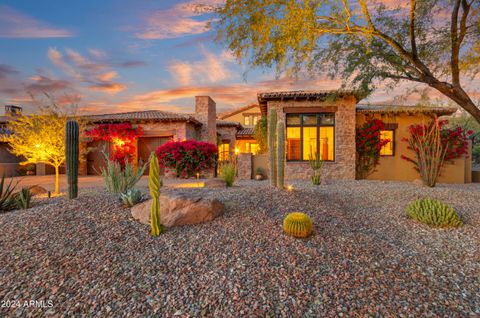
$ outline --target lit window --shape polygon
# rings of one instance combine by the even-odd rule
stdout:
[[[219,161],[228,161],[230,156],[229,149],[229,143],[223,143],[218,147],[219,149]]]
[[[254,143],[252,143],[251,146],[251,153],[255,155],[258,154],[259,150],[259,148],[258,144]]]
[[[253,125],[256,125],[258,121],[258,116],[253,116]]]
[[[315,158],[318,154],[324,161],[334,161],[334,147],[335,115],[332,113],[320,113],[318,114],[287,114],[287,160],[292,161],[305,161],[312,157]]]
[[[380,136],[381,140],[389,139],[388,140],[390,141],[382,147],[380,151],[380,155],[385,156],[394,156],[394,130],[385,130],[381,131]]]
[[[245,116],[244,120],[244,124],[246,125],[250,125],[250,117],[249,116]]]

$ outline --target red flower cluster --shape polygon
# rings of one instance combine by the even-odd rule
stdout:
[[[380,120],[377,119],[367,120],[367,121],[364,125],[356,130],[356,150],[360,156],[371,156],[378,157],[377,162],[380,155],[380,149],[391,141],[388,139],[380,139],[381,131],[384,130],[384,123]]]
[[[381,139],[381,131],[384,130],[384,124],[381,120],[375,119],[368,119],[362,126],[356,129],[356,139],[357,163],[356,170],[360,177],[364,178],[374,171],[375,166],[377,165],[380,157],[380,149],[391,141],[388,139]]]
[[[139,126],[135,128],[129,123],[120,123],[118,124],[101,124],[86,132],[86,135],[90,137],[94,140],[103,140],[111,143],[110,156],[110,160],[114,160],[118,162],[123,166],[126,160],[131,161],[136,151],[135,142],[139,137],[143,135],[143,129]]]
[[[205,142],[201,142],[194,140],[187,140],[189,141],[169,142],[159,147],[156,152],[161,167],[171,169],[175,171],[177,177],[189,178],[204,170],[214,167],[215,163],[215,159],[218,152],[217,146],[213,144]]]
[[[461,127],[457,127],[453,129],[447,128],[448,120],[443,120],[437,122],[441,130],[440,133],[441,142],[443,147],[447,147],[445,157],[445,161],[452,161],[452,160],[468,154],[468,141],[469,137],[474,133],[470,130],[464,132]],[[415,125],[411,125],[409,128],[409,132],[411,136],[423,136],[429,127],[423,124],[419,124]],[[416,161],[412,158],[402,155],[402,159],[409,161],[416,164]],[[409,146],[408,148],[416,152],[419,150],[417,149],[413,149]],[[404,138],[403,141],[408,142],[409,138]],[[428,125],[434,124],[433,122]]]

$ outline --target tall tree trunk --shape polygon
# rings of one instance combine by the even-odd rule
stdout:
[[[59,166],[55,166],[55,194],[59,194]]]
[[[436,89],[446,96],[452,100],[471,115],[480,124],[480,110],[471,99],[467,93],[459,86],[453,86],[447,83],[441,82],[437,80],[432,81],[427,81],[428,85]]]

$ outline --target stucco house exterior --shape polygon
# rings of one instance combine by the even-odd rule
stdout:
[[[419,178],[418,174],[413,168],[411,163],[400,158],[402,154],[411,154],[402,139],[407,136],[409,126],[416,123],[428,122],[434,117],[454,114],[455,108],[434,107],[386,106],[363,106],[357,105],[358,99],[354,91],[293,91],[291,92],[270,92],[258,94],[258,100],[262,115],[266,116],[271,110],[276,110],[278,119],[284,120],[286,127],[286,157],[285,176],[286,180],[299,179],[309,179],[311,175],[308,159],[310,155],[318,154],[325,161],[322,173],[323,179],[350,180],[356,179],[356,143],[355,138],[356,128],[364,123],[367,115],[380,119],[386,124],[385,131],[381,132],[392,141],[382,149],[382,156],[375,172],[368,177],[369,179],[410,181]],[[471,182],[471,160],[467,157],[455,159],[454,164],[447,163],[443,169],[439,182],[462,183]]]

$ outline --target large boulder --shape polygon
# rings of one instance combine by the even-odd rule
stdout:
[[[170,193],[162,194],[160,198],[160,216],[161,224],[168,227],[183,225],[194,224],[210,221],[223,214],[224,206],[218,199],[207,198],[198,194],[183,192],[177,193]],[[133,218],[145,224],[150,224],[151,210],[152,201],[151,199],[132,207],[131,212]]]
[[[46,189],[41,186],[37,185],[32,185],[34,186],[29,187],[30,193],[31,191],[32,196],[43,195],[43,194],[47,194],[49,192]]]

